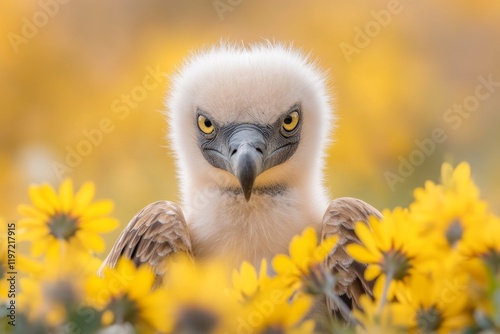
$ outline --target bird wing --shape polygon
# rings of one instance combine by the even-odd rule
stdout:
[[[353,198],[343,197],[335,200],[331,202],[323,218],[322,233],[322,239],[335,235],[339,237],[338,242],[325,260],[325,266],[337,277],[337,283],[334,292],[351,308],[360,306],[360,295],[365,294],[372,295],[373,282],[367,281],[364,277],[364,273],[366,265],[356,261],[346,252],[346,245],[353,243],[361,243],[354,231],[354,227],[357,222],[361,221],[367,224],[370,216],[382,217],[381,213],[376,209],[362,200]],[[327,305],[330,312],[337,316],[341,315],[344,319],[348,319],[340,311],[336,304],[329,298],[327,298]]]
[[[102,275],[104,268],[109,267],[114,268],[122,255],[131,259],[137,266],[144,263],[151,265],[157,277],[160,278],[166,273],[165,262],[169,255],[176,253],[183,252],[192,256],[192,251],[190,237],[186,222],[181,209],[177,204],[167,201],[157,201],[145,207],[134,217],[131,220],[122,232],[99,270],[99,274]]]

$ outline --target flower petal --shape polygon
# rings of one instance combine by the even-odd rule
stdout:
[[[73,206],[71,212],[73,216],[81,216],[85,211],[90,204],[94,196],[95,192],[95,185],[91,182],[85,182],[80,188],[76,194],[75,194]]]
[[[97,234],[93,233],[83,230],[78,230],[76,233],[75,237],[79,240],[84,249],[88,250],[92,250],[98,252],[102,252],[105,248],[105,244],[102,238]]]
[[[46,225],[42,225],[42,226],[23,229],[21,234],[20,232],[19,235],[19,241],[23,241],[28,240],[34,241],[34,243],[38,242],[38,239],[43,238],[49,235],[50,235],[50,231],[48,227]],[[20,231],[21,233],[21,228]]]
[[[295,264],[293,263],[289,257],[283,254],[278,254],[273,258],[272,265],[275,271],[279,274],[291,274],[291,273],[296,271]]]
[[[311,261],[311,257],[313,256],[313,252],[317,244],[317,232],[311,227],[307,227],[300,236],[295,236],[292,240],[290,244],[290,255],[293,261],[298,264],[302,266],[307,266],[306,262],[307,263]]]
[[[376,265],[369,265],[366,269],[364,273],[365,280],[366,279],[370,281],[375,279],[381,274],[381,270],[380,266]]]
[[[304,318],[306,314],[310,309],[312,305],[312,299],[308,296],[302,296],[297,298],[293,301],[290,310],[289,308],[289,313],[284,320],[285,320],[285,325],[291,327]]]
[[[338,240],[338,236],[335,235],[325,239],[318,245],[314,251],[313,256],[313,257],[317,264],[317,262],[322,262],[332,250],[336,244]]]
[[[48,237],[42,238],[31,244],[31,255],[34,257],[38,257],[46,252],[49,246],[52,242],[56,242],[54,237],[50,235],[46,236]]]
[[[18,212],[23,215],[31,218],[38,219],[42,222],[44,222],[48,221],[49,216],[45,213],[38,209],[28,205],[22,204],[18,206]]]
[[[53,188],[48,184],[42,184],[39,189],[39,193],[50,207],[54,209],[56,212],[61,210],[61,206],[57,195]]]
[[[370,251],[372,252],[376,250],[377,246],[374,237],[374,233],[366,224],[362,222],[358,222],[355,226],[355,233],[358,237],[363,245]],[[371,226],[376,226],[378,223],[378,221],[373,221],[373,223],[370,219]]]
[[[41,187],[35,186],[36,185],[31,185],[28,190],[30,199],[36,208],[45,213],[49,215],[53,215],[55,212],[55,208],[51,206],[49,202],[44,198],[41,191]]]
[[[73,184],[71,179],[68,178],[64,180],[59,189],[59,197],[61,205],[61,208],[62,212],[66,213],[70,213],[71,208],[73,201]]]
[[[238,289],[246,296],[252,296],[256,291],[258,287],[258,280],[257,273],[255,269],[251,264],[246,261],[244,261],[241,265],[239,273],[236,271],[233,272],[233,285]]]
[[[88,220],[107,215],[112,212],[114,206],[112,201],[108,200],[103,200],[92,203],[87,209],[86,209],[82,216],[82,221]]]
[[[371,252],[369,252],[366,248],[361,245],[357,244],[350,244],[346,246],[346,248],[347,252],[357,261],[363,263],[377,263],[382,260],[381,259],[381,253],[377,251],[375,254]]]
[[[94,233],[106,233],[111,231],[115,229],[119,224],[118,220],[113,218],[105,217],[100,217],[102,218],[97,218],[89,220],[82,221],[79,225],[80,229],[86,230],[86,231]]]
[[[141,265],[137,270],[135,276],[132,281],[129,287],[128,292],[128,296],[133,300],[139,300],[145,296],[146,296],[151,292],[151,288],[154,282],[155,278],[154,274],[151,268],[145,265]]]

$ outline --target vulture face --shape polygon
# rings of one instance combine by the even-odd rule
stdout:
[[[263,123],[239,123],[219,124],[211,119],[209,113],[198,110],[196,118],[198,129],[198,143],[204,157],[212,166],[228,171],[238,178],[241,187],[246,200],[250,199],[253,186],[257,176],[263,172],[288,160],[296,152],[300,139],[302,114],[300,105],[296,104],[281,114],[275,122],[269,124]]]
[[[224,45],[191,56],[174,78],[170,96],[168,100],[169,109],[170,137],[176,158],[181,186],[184,193],[212,185],[241,194],[247,202],[257,190],[285,189],[299,182],[321,183],[321,172],[323,151],[328,139],[331,120],[330,108],[321,72],[300,53],[286,46],[267,44],[244,48]]]

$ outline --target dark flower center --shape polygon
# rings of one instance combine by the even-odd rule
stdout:
[[[127,322],[134,323],[139,312],[138,311],[136,303],[125,296],[117,299],[112,299],[106,308],[112,312],[114,316],[114,323],[120,324]]]
[[[285,332],[282,328],[274,326],[269,326],[271,327],[267,327],[264,331],[260,332],[263,334],[284,334]]]
[[[304,285],[304,289],[307,293],[315,295],[321,295],[326,293],[326,291],[331,291],[335,287],[336,281],[334,276],[321,264],[316,264],[311,267],[309,273],[303,276]]]
[[[78,229],[78,219],[72,217],[66,214],[62,213],[56,213],[49,222],[48,227],[49,225],[50,232],[53,236],[59,239],[63,239],[68,240],[75,235]]]
[[[442,322],[442,318],[441,313],[438,309],[433,306],[425,310],[421,308],[416,312],[416,320],[417,326],[420,331],[424,333],[428,333],[436,331],[440,326]]]
[[[496,275],[500,274],[500,253],[493,249],[490,249],[487,253],[482,255],[483,260],[494,275]]]
[[[62,280],[57,281],[49,284],[43,284],[44,291],[44,295],[48,296],[51,300],[60,302],[64,305],[68,305],[72,303],[76,303],[78,300],[78,296],[77,292],[71,282],[66,281]]]
[[[409,270],[411,269],[410,258],[406,256],[403,252],[399,250],[391,249],[391,250],[383,254],[383,259],[382,268],[383,272],[387,274],[387,273],[392,272],[394,276],[393,275],[393,279],[397,280],[401,280],[409,274]]]
[[[175,333],[212,333],[214,330],[218,322],[217,316],[212,313],[208,310],[197,307],[191,307],[183,311],[177,323]]]
[[[450,224],[446,232],[446,236],[448,243],[451,247],[455,246],[457,242],[461,240],[463,233],[463,229],[460,220],[456,219]]]

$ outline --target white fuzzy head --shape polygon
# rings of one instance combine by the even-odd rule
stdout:
[[[198,125],[198,118],[201,112],[213,122],[221,127],[230,124],[256,124],[263,126],[280,123],[285,114],[295,106],[300,107],[300,139],[294,152],[286,160],[259,173],[253,185],[254,189],[270,186],[281,186],[311,189],[324,193],[322,186],[322,170],[324,153],[332,126],[333,118],[322,72],[301,52],[279,44],[267,43],[244,47],[222,45],[194,55],[188,59],[174,78],[168,102],[168,118],[172,148],[175,153],[182,195],[184,202],[189,201],[195,189],[206,187],[241,187],[237,177],[228,171],[214,166],[204,155],[200,146],[200,129]]]

